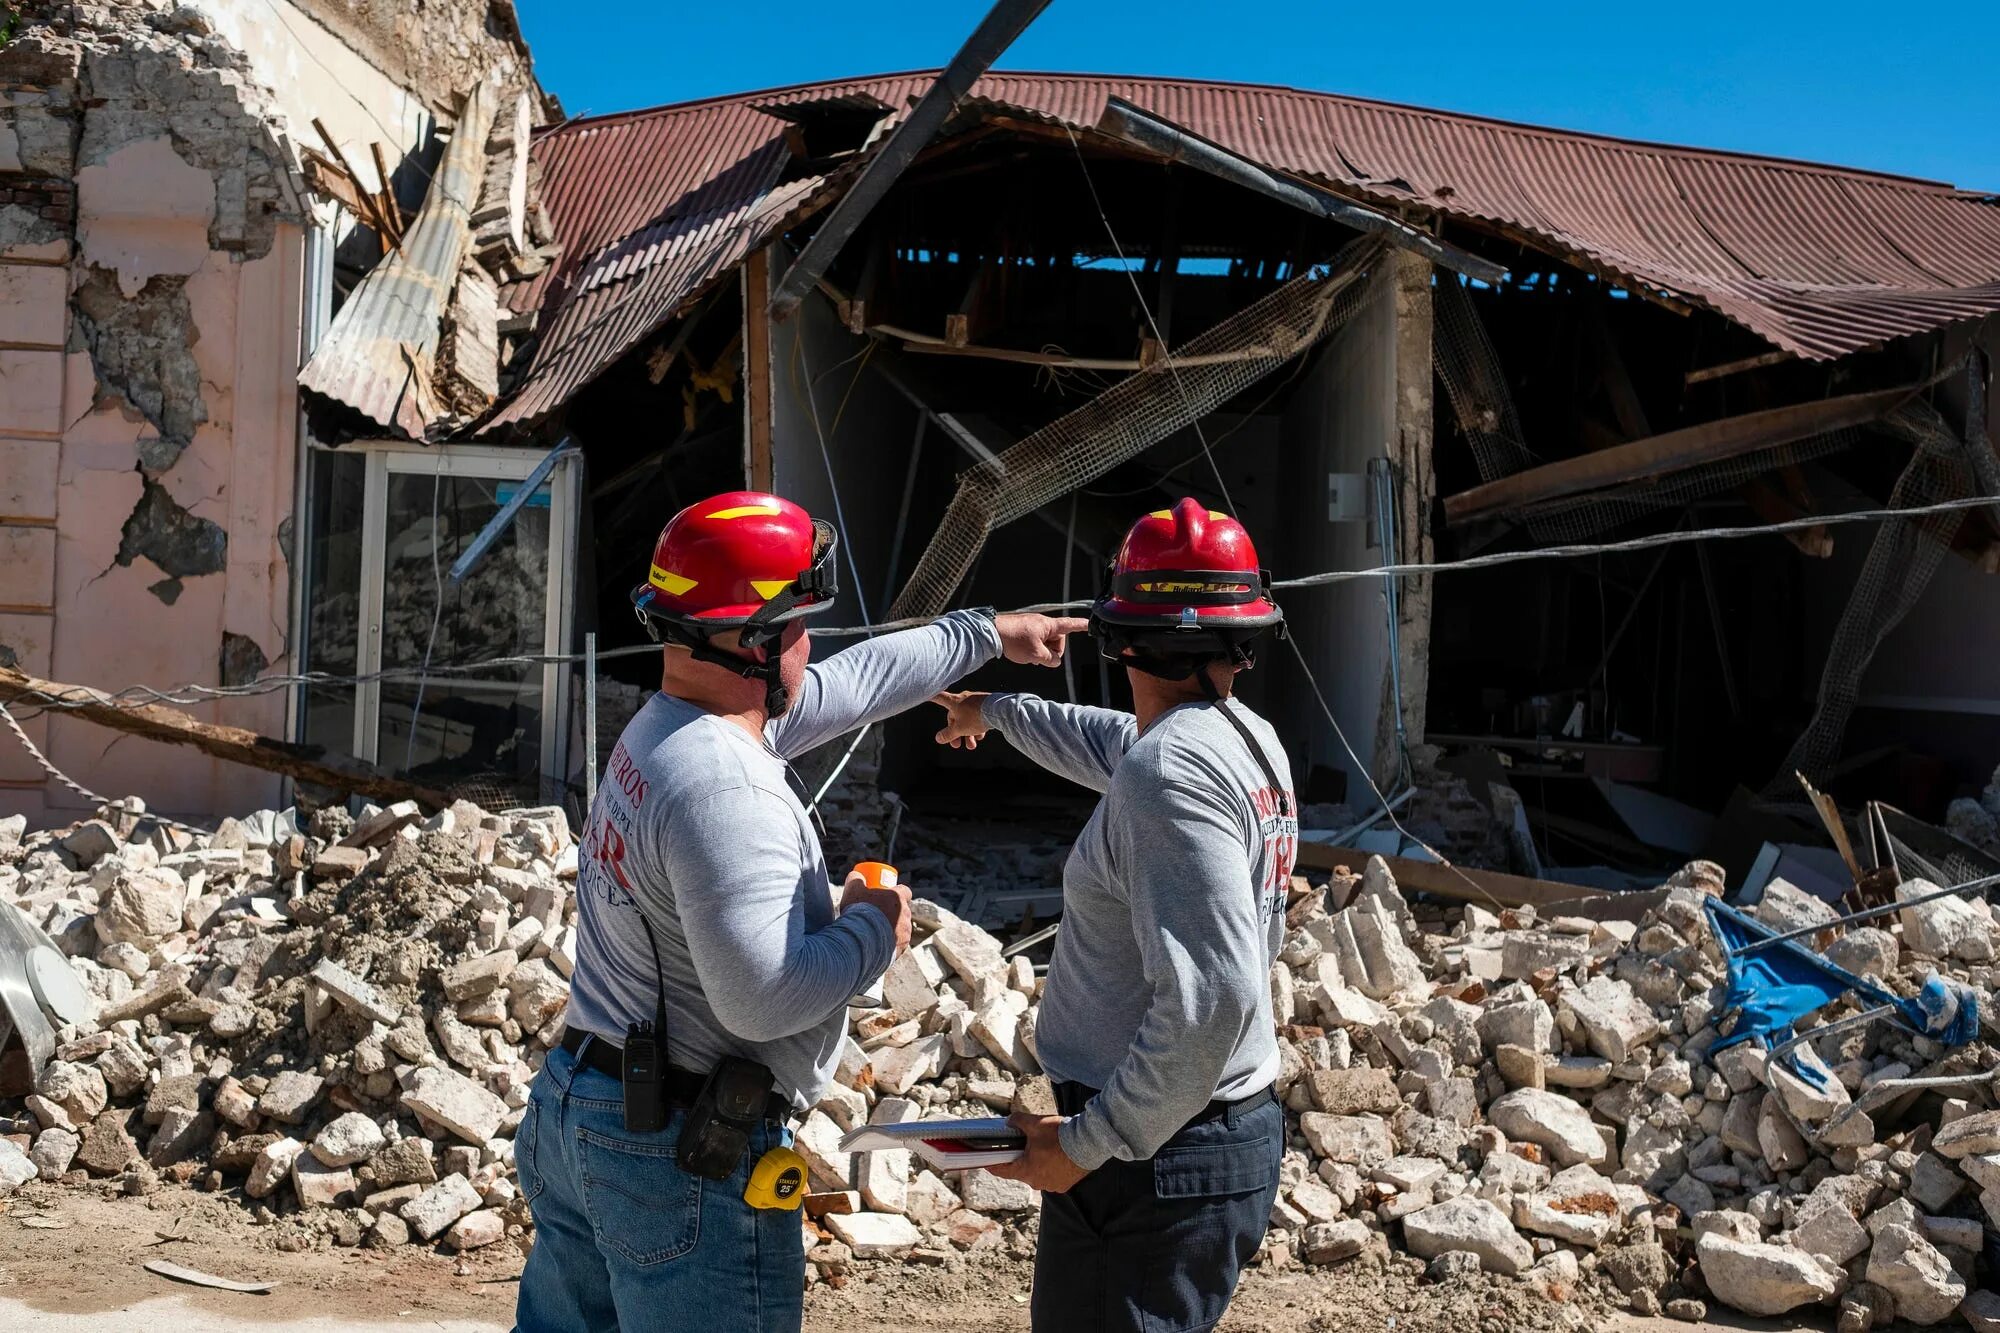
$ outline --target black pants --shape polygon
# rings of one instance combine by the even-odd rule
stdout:
[[[1034,1333],[1182,1333],[1213,1328],[1227,1309],[1243,1266],[1254,1256],[1265,1233],[1276,1197],[1284,1141],[1282,1111],[1274,1099],[1264,1098],[1192,1121],[1147,1161],[1111,1161],[1089,1174],[1066,1194],[1043,1194],[1031,1310]]]

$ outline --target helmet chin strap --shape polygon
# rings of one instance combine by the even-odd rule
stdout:
[[[694,660],[722,667],[748,680],[761,680],[765,688],[765,706],[767,718],[774,719],[788,711],[791,701],[789,692],[782,680],[782,653],[773,653],[767,645],[765,660],[759,663],[715,648],[706,637],[671,622],[663,622],[661,632],[665,641],[686,648]]]

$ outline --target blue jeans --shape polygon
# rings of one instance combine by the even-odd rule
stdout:
[[[1277,1193],[1284,1140],[1282,1112],[1273,1100],[1252,1108],[1234,1109],[1184,1126],[1150,1160],[1106,1162],[1064,1194],[1043,1194],[1031,1306],[1034,1333],[1184,1333],[1212,1329],[1229,1306],[1241,1270],[1261,1245]]]
[[[782,1139],[778,1126],[759,1124],[746,1157],[729,1179],[711,1182],[683,1172],[673,1159],[685,1112],[675,1111],[662,1132],[635,1135],[624,1129],[620,1082],[557,1047],[536,1079],[514,1144],[520,1185],[535,1222],[534,1246],[519,1282],[516,1333],[627,1332],[700,1329],[703,1333],[764,1333],[801,1328],[805,1263],[799,1212],[752,1209],[742,1198],[753,1162]]]

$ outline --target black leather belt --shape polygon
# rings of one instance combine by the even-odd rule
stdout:
[[[560,1044],[564,1050],[577,1057],[579,1063],[622,1082],[622,1048],[595,1034],[583,1029],[566,1029]],[[684,1109],[692,1106],[707,1082],[706,1075],[671,1066],[666,1070],[663,1082],[667,1103],[671,1108]],[[774,1089],[769,1095],[762,1114],[764,1119],[774,1124],[784,1124],[792,1109],[789,1098]]]
[[[1268,1086],[1237,1100],[1216,1099],[1185,1123],[1190,1126],[1224,1117],[1233,1113],[1239,1115],[1254,1110],[1275,1099],[1273,1087]],[[1099,1090],[1075,1082],[1055,1082],[1053,1086],[1058,1112],[1066,1117],[1080,1114],[1088,1102],[1098,1095]]]

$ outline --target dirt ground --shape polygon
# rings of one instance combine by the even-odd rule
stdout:
[[[31,1184],[0,1206],[0,1328],[45,1333],[87,1333],[143,1327],[149,1332],[283,1328],[290,1333],[344,1333],[409,1328],[471,1333],[510,1327],[521,1253],[506,1242],[458,1260],[415,1246],[390,1252],[331,1248],[286,1252],[275,1247],[276,1229],[250,1226],[235,1203],[171,1189],[145,1198],[106,1199],[92,1193]],[[1480,1277],[1444,1285],[1419,1284],[1404,1267],[1376,1268],[1359,1261],[1324,1271],[1252,1272],[1222,1327],[1231,1333],[1534,1333],[1604,1328],[1627,1333],[1681,1333],[1692,1325],[1639,1320],[1577,1299],[1553,1300],[1517,1282]],[[816,1285],[808,1295],[806,1328],[823,1333],[951,1330],[955,1333],[1027,1333],[1029,1272],[1026,1262],[988,1258],[947,1269],[906,1266],[856,1272],[838,1290]],[[155,1258],[229,1278],[278,1284],[267,1296],[227,1293],[177,1284],[143,1269]],[[1772,1331],[1787,1325],[1730,1320],[1727,1327]],[[1828,1320],[1798,1326],[1825,1329]]]

